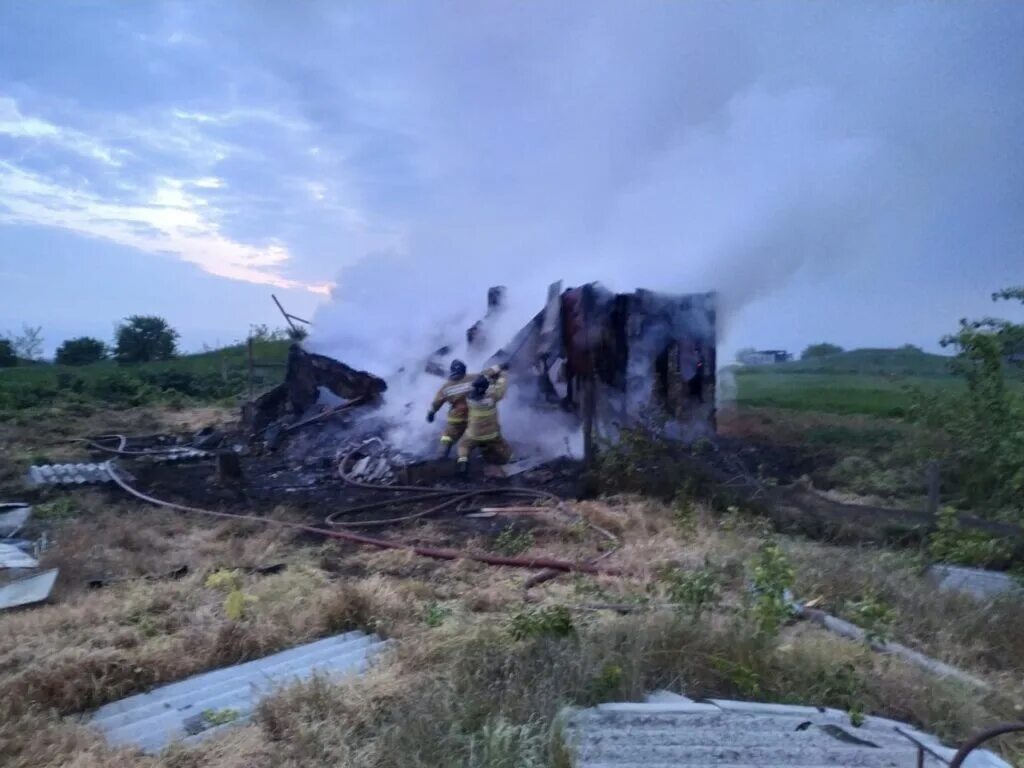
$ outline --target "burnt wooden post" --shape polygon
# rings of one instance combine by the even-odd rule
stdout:
[[[583,438],[584,444],[583,448],[584,454],[584,469],[587,473],[593,469],[594,461],[594,442],[593,427],[595,408],[595,385],[593,376],[589,375],[582,380]]]
[[[927,510],[928,515],[935,521],[938,517],[940,501],[940,478],[939,465],[936,460],[930,460],[927,466],[927,489],[928,493]]]
[[[219,485],[232,487],[241,485],[243,480],[242,470],[238,454],[231,450],[220,451],[216,455],[216,478]]]

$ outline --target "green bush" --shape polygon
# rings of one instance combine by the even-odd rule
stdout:
[[[0,338],[0,367],[12,367],[17,365],[17,356],[12,342],[6,338]]]
[[[819,343],[810,345],[804,349],[801,355],[802,360],[814,359],[842,353],[844,351],[842,347],[831,343]]]
[[[61,365],[84,365],[98,362],[106,358],[108,353],[106,345],[98,339],[84,336],[64,341],[56,351],[55,362]]]
[[[122,363],[135,363],[169,359],[176,355],[176,345],[178,334],[162,317],[134,315],[129,317],[116,330],[115,358]]]
[[[989,318],[979,321],[961,320],[959,331],[943,339],[942,344],[958,350],[952,369],[968,384],[964,394],[918,394],[914,410],[915,416],[943,438],[938,445],[926,445],[925,450],[946,453],[947,479],[960,496],[958,500],[982,514],[1024,521],[1024,403],[1018,391],[1009,385],[1006,368],[1008,359],[1024,347],[1024,325]],[[1014,289],[998,293],[995,298],[1024,300],[1024,289]]]

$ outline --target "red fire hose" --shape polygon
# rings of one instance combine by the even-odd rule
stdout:
[[[223,512],[193,507],[157,499],[133,488],[116,472],[114,462],[107,462],[105,466],[113,481],[129,494],[145,502],[169,509],[206,515],[225,519],[240,520],[276,526],[321,535],[325,537],[383,549],[392,549],[408,551],[420,556],[443,560],[470,560],[490,565],[553,570],[565,572],[580,572],[594,574],[619,575],[619,570],[599,568],[586,562],[577,562],[548,558],[524,558],[474,553],[453,549],[443,549],[414,545],[403,542],[378,538],[342,530],[333,530],[253,515]]]

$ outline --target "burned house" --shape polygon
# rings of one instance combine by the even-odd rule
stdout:
[[[621,428],[641,426],[654,429],[670,438],[691,441],[715,433],[715,294],[668,295],[646,290],[616,294],[595,282],[563,291],[558,282],[550,287],[546,304],[505,346],[488,358],[487,365],[504,364],[512,381],[504,425],[525,453],[565,452],[565,441],[548,439],[545,447],[528,445],[535,436],[533,418],[539,414],[544,430],[566,435],[583,431],[585,448],[594,433],[613,441]],[[410,417],[394,408],[379,408],[388,392],[388,383],[371,373],[359,371],[323,355],[311,354],[294,345],[290,353],[285,382],[247,406],[244,421],[253,434],[261,434],[271,448],[295,429],[332,417],[335,432],[386,435]],[[492,288],[488,293],[486,316],[466,331],[466,348],[468,352],[494,350],[495,320],[504,310],[505,288]],[[425,358],[425,373],[444,377],[455,350],[444,346]],[[405,442],[402,449],[418,455],[431,441],[418,448]]]
[[[578,414],[582,421],[592,420],[596,430],[611,439],[620,428],[636,426],[655,427],[669,437],[691,440],[715,433],[716,314],[714,293],[668,295],[640,289],[632,293],[613,293],[596,282],[562,291],[560,282],[551,286],[546,306],[506,346],[492,357],[490,362],[506,364],[520,396],[539,408],[558,408]]]

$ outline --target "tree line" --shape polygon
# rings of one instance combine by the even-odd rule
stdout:
[[[169,359],[177,355],[178,332],[164,319],[157,316],[131,315],[118,325],[111,346],[96,337],[83,336],[65,340],[57,349],[54,362],[61,365],[85,365],[112,358],[121,363],[135,363]],[[12,367],[22,361],[34,361],[39,359],[42,347],[42,328],[25,326],[20,334],[9,334],[5,337],[0,337],[0,367]]]

